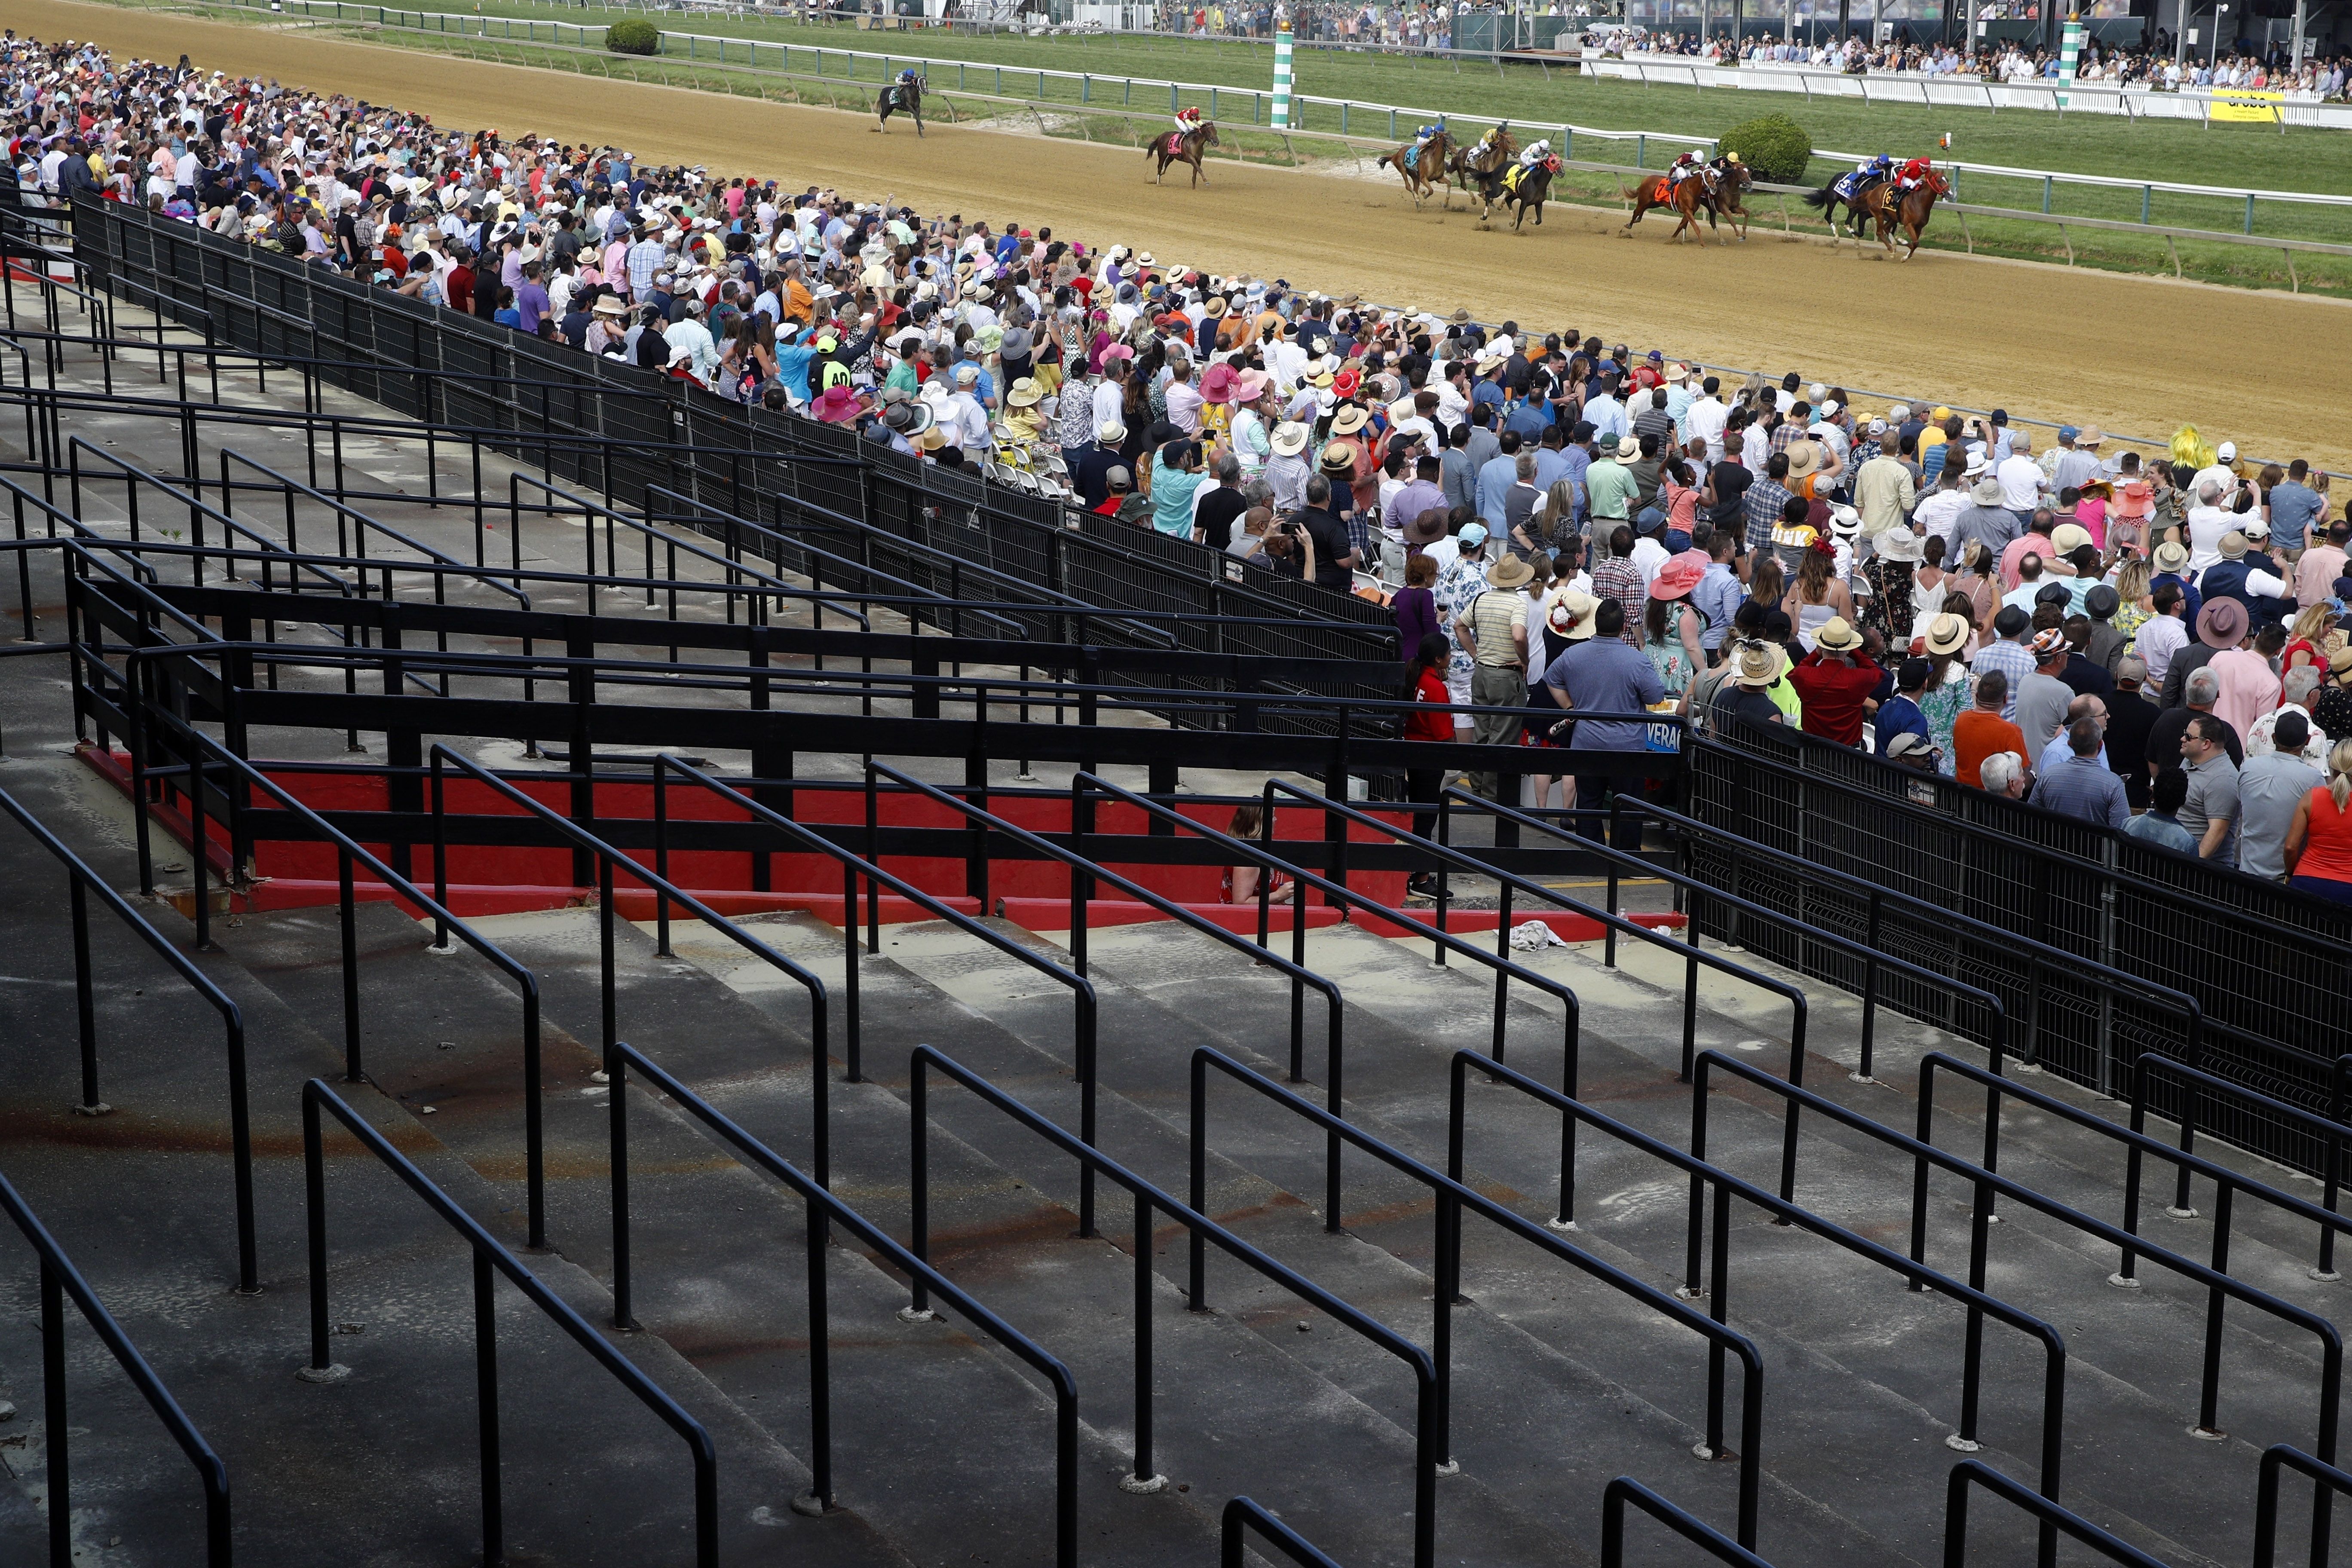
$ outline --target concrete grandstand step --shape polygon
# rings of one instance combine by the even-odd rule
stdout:
[[[2098,1517],[2100,1502],[2140,1518],[2138,1529],[2227,1560],[2244,1552],[2255,1450],[2271,1440],[2308,1440],[2320,1372],[2310,1336],[2237,1306],[2230,1310],[2223,1422],[2248,1440],[2211,1446],[2184,1436],[2196,1414],[2196,1348],[2201,1341],[2203,1292],[2143,1262],[2144,1290],[2127,1294],[2105,1284],[2116,1255],[2075,1230],[2011,1204],[1994,1238],[1988,1288],[2059,1326],[2074,1348],[2069,1495]],[[1748,1248],[1787,1238],[1748,1213],[1734,1263],[1733,1322],[1775,1326],[1794,1342],[1883,1378],[1948,1418],[1956,1406],[1956,1376],[1906,1377],[1872,1340],[1891,1310],[1921,1323],[1958,1314],[1943,1305],[1885,1300],[1888,1277],[1854,1277],[1851,1290],[1824,1291],[1815,1272],[1826,1242],[1768,1250],[1760,1284]],[[1586,1076],[1588,1100],[1670,1142],[1688,1146],[1688,1096],[1665,1079],[1679,1050],[1679,997],[1634,975],[1601,969],[1598,945],[1535,961],[1574,985],[1586,1008],[1587,1032],[1615,1026],[1620,1009],[1655,1019],[1646,1037],[1664,1080],[1621,1099]],[[1908,1225],[1910,1162],[1884,1146],[1814,1116],[1806,1119],[1798,1198],[1825,1215],[1900,1248]],[[1580,1143],[1579,1215],[1585,1227],[1680,1274],[1685,1184],[1654,1160],[1626,1166],[1587,1134]],[[2006,1121],[2023,1134],[2008,1168],[2107,1218],[2120,1214],[2116,1187],[2097,1194],[2103,1161],[2122,1166],[2110,1143],[2045,1114],[2011,1109]],[[1490,1175],[1543,1194],[1557,1190],[1557,1121],[1518,1097],[1475,1093],[1469,1153]],[[1710,1117],[1710,1153],[1721,1163],[1769,1187],[1778,1178],[1780,1103],[1748,1092],[1719,1093]],[[1412,984],[1433,1034],[1483,1049],[1493,989],[1484,979],[1426,971]],[[1939,1177],[1931,1218],[1931,1260],[1953,1274],[1965,1271],[1968,1201],[1962,1184]],[[1309,961],[1336,976],[1402,967],[1379,940],[1343,931],[1318,933]],[[1818,1058],[1808,1064],[1811,1082],[1900,1129],[1910,1125],[1911,1104],[1890,1086],[1852,1085]],[[2037,1367],[2012,1352],[2004,1374],[1999,1350],[1990,1363],[1986,1411],[2038,1409]],[[2210,1475],[2227,1507],[2186,1509],[2159,1480],[2162,1461]],[[1883,1063],[1952,1042],[1882,1015]],[[1713,995],[1734,1031],[1769,1025],[1743,997]],[[2103,1437],[2135,1426],[2147,1434],[2146,1469],[2113,1462],[2136,1450]],[[1835,997],[1815,1006],[1815,1036],[1837,1039]],[[2032,1464],[2030,1431],[1987,1434]],[[2305,1280],[2294,1297],[2324,1311],[2326,1288]],[[1976,1131],[1952,1129],[1946,1145],[1973,1153]],[[1946,1102],[1980,1114],[1981,1098],[1947,1091]],[[1762,1059],[1778,1071],[1786,1059],[1784,1037]],[[1382,988],[1359,984],[1354,994],[1378,1005]],[[1518,1132],[1500,1135],[1482,1125],[1488,1116]],[[1848,1305],[1855,1295],[1875,1304],[1858,1317]],[[1680,987],[1680,966],[1657,977]],[[2161,1227],[2151,1238],[2180,1245]],[[2277,1275],[2279,1254],[2260,1272]]]
[[[897,1319],[906,1293],[852,1248],[836,1248],[830,1299],[836,1493],[849,1521],[865,1521],[917,1562],[952,1561],[966,1547],[1004,1562],[1041,1556],[1052,1541],[1052,1405],[1011,1357],[954,1324],[910,1325]],[[806,1273],[801,1204],[749,1172],[679,1114],[636,1088],[631,1110],[635,1320],[706,1373],[741,1409],[756,1413],[773,1442],[805,1454],[808,1431]],[[521,1207],[520,1094],[510,998],[447,958],[421,956],[429,930],[381,905],[365,912],[373,981],[430,997],[405,1032],[373,1040],[370,1074],[452,1142],[491,1186],[512,1224]],[[541,976],[549,1066],[545,1106],[551,1242],[572,1262],[610,1283],[608,1095],[580,1037],[598,1033],[594,911],[573,910],[488,920],[477,927]],[[807,1045],[690,966],[658,959],[651,942],[624,924],[626,1037],[802,1163],[809,1138]],[[1082,1521],[1106,1563],[1161,1561],[1179,1541],[1205,1541],[1209,1523],[1188,1506],[1144,1509],[1116,1489],[1117,1445],[1086,1432]],[[877,1089],[837,1085],[835,1126],[845,1151],[866,1151],[866,1180],[844,1174],[835,1190],[892,1228],[904,1207],[904,1107]],[[257,918],[237,932],[259,973],[314,1005],[323,976],[300,962],[330,922],[289,914]],[[1009,1186],[983,1161],[940,1155],[940,1181],[987,1200]],[[927,1456],[919,1480],[903,1464],[909,1451]],[[975,1445],[974,1431],[1007,1436]]]
[[[1697,1498],[1717,1502],[1725,1523],[1734,1518],[1732,1471],[1693,1463],[1704,1356],[1699,1341],[1645,1307],[1523,1251],[1505,1271],[1542,1274],[1549,1296],[1573,1300],[1582,1327],[1575,1355],[1520,1332],[1507,1321],[1473,1310],[1457,1324],[1455,1454],[1468,1477],[1502,1486],[1560,1540],[1591,1540],[1604,1483],[1630,1463],[1676,1468]],[[1219,1088],[1212,1161],[1213,1210],[1241,1165],[1273,1168],[1288,1184],[1244,1207],[1218,1210],[1244,1237],[1402,1331],[1426,1342],[1430,1327],[1426,1196],[1419,1186],[1351,1156],[1349,1232],[1328,1236],[1318,1222],[1321,1141],[1277,1107]],[[1278,1076],[1281,1047],[1255,1037],[1248,1047],[1112,980],[1099,964],[1105,1093],[1150,1112],[1148,1120],[1104,1114],[1104,1147],[1181,1193],[1184,1177],[1190,1047],[1207,1043]],[[940,924],[893,928],[887,952],[1010,1030],[1034,1038],[1067,1027],[1066,990]],[[1216,1297],[1239,1296],[1237,1313],[1287,1355],[1402,1424],[1411,1418],[1391,1360],[1347,1334],[1297,1333],[1298,1310],[1282,1292],[1230,1266],[1218,1266]],[[1885,1549],[1826,1507],[1774,1483],[1765,1502],[1771,1527],[1806,1556]],[[1068,1203],[1076,1186],[1063,1171],[1013,1148],[999,1157]],[[1629,1379],[1616,1356],[1633,1352],[1677,1364],[1675,1378]],[[1187,936],[1165,926],[1126,927],[1113,946],[1121,951],[1164,932],[1172,944]],[[1250,961],[1196,938],[1204,968],[1215,973]],[[1396,1216],[1384,1246],[1366,1244],[1358,1214]],[[1403,1136],[1374,1121],[1377,1133]]]
[[[299,1086],[310,1076],[335,1076],[341,1058],[289,1007],[220,954],[198,960],[245,1016],[253,1114],[261,1294],[236,1295],[226,1100],[216,1016],[119,926],[93,924],[107,1116],[77,1116],[75,1053],[66,929],[21,900],[0,908],[12,973],[0,1002],[12,1043],[0,1074],[12,1136],[4,1166],[229,1468],[239,1561],[259,1564],[465,1557],[479,1539],[468,1272],[463,1244],[376,1162],[336,1137],[328,1159],[329,1243],[335,1353],[352,1374],[331,1387],[297,1380],[309,1348]],[[499,1305],[509,1541],[528,1559],[641,1564],[690,1561],[692,1476],[677,1439],[509,1287]],[[129,1564],[180,1563],[198,1532],[197,1486],[162,1428],[69,1312],[77,1539],[89,1559]],[[792,1457],[657,1340],[641,1336],[620,1347],[709,1428],[719,1453],[722,1559],[730,1564],[806,1560],[876,1568],[900,1563],[850,1515],[820,1522],[791,1514],[787,1503],[806,1478]],[[8,1249],[0,1347],[20,1446],[0,1449],[16,1483],[37,1491],[43,1479],[36,1297],[21,1250]],[[515,1236],[510,1205],[396,1105],[365,1085],[337,1084],[338,1092],[495,1234]],[[539,1257],[532,1271],[593,1321],[604,1312],[594,1280],[557,1257]],[[0,859],[20,889],[43,885],[47,868],[20,835],[0,837]],[[163,906],[150,918],[184,950],[194,933]],[[31,1508],[20,1492],[2,1512],[20,1523]]]
[[[1409,1500],[1412,1386],[1393,1358],[1381,1355],[1386,1387],[1368,1400],[1333,1385],[1281,1344],[1313,1310],[1286,1297],[1269,1318],[1255,1305],[1200,1316],[1174,1310],[1184,1264],[1177,1230],[1162,1220],[1159,1230],[1158,1467],[1178,1486],[1213,1501],[1240,1490],[1283,1495],[1285,1515],[1356,1562],[1409,1561],[1400,1503],[1366,1510],[1351,1476],[1385,1475]],[[1075,1237],[1077,1182],[1070,1161],[958,1089],[937,1086],[931,1098],[935,1255],[1019,1326],[1118,1323],[1131,1310],[1132,1264],[1108,1240]],[[905,1050],[930,1042],[1057,1121],[1078,1124],[1066,1047],[1048,1029],[1035,1045],[1000,1029],[915,977],[888,955],[925,942],[929,927],[886,927],[883,954],[860,962],[868,1070],[894,1084],[905,1083]],[[1448,1479],[1440,1520],[1442,1551],[1476,1562],[1556,1561],[1560,1544],[1549,1530],[1469,1477]],[[1117,1417],[1129,1372],[1124,1333],[1045,1336]],[[679,928],[677,948],[790,1016],[793,1002],[730,942]],[[1103,1095],[1100,1141],[1107,1150],[1167,1152],[1172,1130],[1115,1094]],[[801,917],[760,916],[744,923],[815,964],[839,963],[840,933]],[[1261,1211],[1280,1195],[1221,1161],[1213,1163],[1210,1211],[1231,1218]],[[904,1181],[904,1125],[893,1142],[877,1152],[835,1145],[837,1169],[878,1158],[887,1177],[845,1176],[844,1181]],[[1122,1195],[1106,1186],[1099,1218],[1104,1237],[1132,1237],[1131,1213]],[[1223,1297],[1255,1303],[1265,1294],[1242,1270],[1222,1268]],[[940,1165],[982,1151],[994,1177]],[[1325,1342],[1349,1332],[1322,1319],[1314,1332]],[[1286,1456],[1270,1479],[1265,1456]],[[1181,1194],[1181,1175],[1159,1174]],[[1021,1213],[1001,1212],[1017,1194]],[[1246,1331],[1278,1326],[1283,1336]]]

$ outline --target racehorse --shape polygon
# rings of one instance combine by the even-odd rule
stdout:
[[[1412,152],[1412,143],[1402,145],[1380,162],[1396,170],[1414,200],[1417,212],[1434,186],[1444,184],[1446,160],[1454,145],[1446,131],[1440,127],[1422,149],[1413,162],[1408,163],[1408,157]]]
[[[1713,170],[1715,184],[1706,195],[1715,214],[1728,221],[1739,240],[1745,241],[1749,216],[1743,200],[1744,193],[1752,186],[1752,174],[1745,163],[1725,164]]]
[[[1891,182],[1881,179],[1865,184],[1851,195],[1844,188],[1848,176],[1844,176],[1804,195],[1805,204],[1821,211],[1832,228],[1833,246],[1842,241],[1844,221],[1834,215],[1839,207],[1843,205],[1852,222],[1853,236],[1859,247],[1863,239],[1864,219],[1877,218],[1877,207],[1891,189]]]
[[[1507,130],[1507,121],[1498,125],[1491,135],[1475,143],[1456,148],[1446,159],[1445,172],[1465,193],[1476,194],[1483,185],[1486,176],[1506,171],[1517,157],[1520,148]]]
[[[1564,166],[1557,156],[1546,156],[1540,163],[1526,168],[1515,182],[1508,168],[1481,175],[1478,192],[1482,205],[1480,223],[1485,224],[1494,207],[1507,205],[1516,207],[1514,231],[1518,233],[1530,209],[1538,226],[1542,226],[1542,211],[1552,179]]]
[[[918,128],[919,139],[924,135],[921,110],[922,79],[917,78],[892,83],[882,89],[877,101],[877,132],[885,132],[888,120],[894,112],[905,112],[913,118]]]
[[[1621,186],[1621,195],[1633,204],[1632,214],[1620,235],[1629,237],[1633,226],[1653,207],[1668,208],[1680,214],[1680,220],[1669,241],[1678,241],[1685,231],[1695,231],[1699,217],[1704,215],[1712,228],[1716,226],[1715,209],[1708,195],[1708,177],[1704,172],[1693,174],[1677,183],[1663,174],[1647,178],[1629,191]]]
[[[1891,188],[1876,207],[1877,234],[1892,253],[1891,234],[1898,223],[1906,233],[1908,244],[1901,258],[1906,261],[1913,258],[1937,198],[1950,195],[1950,186],[1944,177],[1931,168],[1925,173],[1919,184],[1896,198]]]
[[[1171,163],[1188,163],[1192,170],[1192,188],[1208,182],[1202,166],[1203,148],[1220,144],[1214,122],[1204,121],[1188,132],[1171,131],[1153,137],[1145,148],[1147,160],[1156,158],[1155,183],[1159,183]]]

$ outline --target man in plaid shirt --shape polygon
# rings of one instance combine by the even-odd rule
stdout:
[[[1750,551],[1769,551],[1773,544],[1773,531],[1781,519],[1791,492],[1780,481],[1788,476],[1788,459],[1784,452],[1775,450],[1768,459],[1764,475],[1748,487],[1741,500],[1746,544]]]
[[[1979,677],[1990,670],[1998,670],[2009,679],[2009,692],[2000,717],[2014,721],[2019,690],[2026,677],[2036,671],[2039,661],[2020,639],[2031,632],[2032,621],[2026,611],[2015,605],[2003,606],[1993,621],[1994,638],[1982,646],[1969,663],[1970,674]]]

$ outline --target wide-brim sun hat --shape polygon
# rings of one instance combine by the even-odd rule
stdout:
[[[1533,568],[1529,563],[1517,555],[1506,554],[1490,565],[1486,574],[1486,579],[1491,587],[1507,590],[1522,586],[1533,577]]]
[[[1696,552],[1685,552],[1670,559],[1658,570],[1650,585],[1648,597],[1657,600],[1673,600],[1686,597],[1705,576],[1707,562]]]
[[[1294,421],[1286,421],[1277,426],[1270,437],[1270,447],[1276,455],[1286,457],[1297,456],[1304,450],[1312,436],[1307,425]]]
[[[1948,656],[1957,653],[1966,643],[1969,629],[1968,620],[1956,614],[1938,614],[1930,623],[1924,640],[1924,645],[1928,654]]]

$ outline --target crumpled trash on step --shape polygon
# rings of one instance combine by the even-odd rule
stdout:
[[[1570,945],[1547,923],[1538,920],[1530,920],[1515,926],[1510,932],[1509,944],[1514,951],[1533,952],[1554,946],[1565,947]]]

